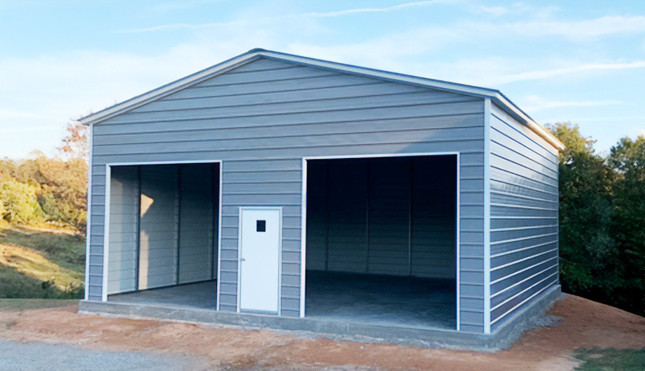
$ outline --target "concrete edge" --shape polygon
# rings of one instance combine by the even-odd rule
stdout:
[[[105,314],[120,317],[155,319],[228,326],[245,329],[269,329],[290,332],[302,337],[323,337],[335,340],[344,340],[375,343],[389,343],[427,348],[442,348],[456,350],[470,350],[488,352],[495,352],[509,347],[523,332],[531,327],[530,319],[544,314],[560,294],[560,285],[539,296],[532,306],[514,315],[494,334],[487,335],[479,333],[458,332],[454,330],[419,328],[391,325],[386,325],[308,318],[282,317],[266,315],[215,311],[207,309],[171,307],[148,305],[90,301],[82,300],[79,304],[79,314]]]

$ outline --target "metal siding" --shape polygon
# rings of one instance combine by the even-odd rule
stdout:
[[[141,171],[141,198],[140,231],[139,287],[141,290],[172,285],[176,284],[177,274],[177,253],[179,233],[178,228],[179,221],[178,168],[174,166],[142,166]]]
[[[137,261],[137,229],[139,197],[138,172],[137,167],[114,167],[111,172],[110,225],[108,276],[108,294],[132,291],[136,290],[136,277],[135,273]],[[103,234],[99,236],[90,236],[90,244],[98,244],[103,242]],[[98,267],[91,266],[90,271]]]
[[[211,174],[212,168],[210,164],[198,165],[181,166],[180,191],[180,199],[179,264],[178,284],[208,280],[212,278],[213,257],[214,253],[213,234],[215,223],[213,209],[213,187]]]
[[[515,120],[493,104],[490,121],[491,125],[491,173],[491,315],[492,331],[498,328],[512,313],[528,303],[532,297],[558,282],[558,218],[558,196],[557,151],[543,139]]]
[[[461,152],[460,175],[461,196],[470,200],[459,203],[462,222],[481,223],[483,216],[483,99],[409,86],[310,67],[276,68],[275,62],[261,59],[243,67],[256,70],[243,73],[229,72],[158,100],[154,112],[145,112],[146,106],[110,119],[95,127],[94,146],[92,206],[98,210],[103,206],[105,186],[100,167],[106,163],[156,161],[202,161],[223,160],[222,216],[221,267],[220,310],[236,311],[237,298],[237,220],[239,207],[260,205],[283,206],[285,218],[300,218],[300,191],[289,190],[301,177],[302,157],[317,156],[398,153]],[[483,320],[480,314],[483,307],[483,292],[481,282],[462,282],[459,292],[470,294],[461,301],[463,330],[483,332]],[[300,283],[300,261],[293,256],[294,261],[283,262],[294,273],[282,272],[282,290]],[[300,247],[299,225],[283,237],[283,248],[298,252]],[[480,259],[483,246],[483,233],[464,235],[465,242]],[[299,315],[299,295],[281,300],[283,315]],[[251,184],[270,184],[285,184],[283,193],[257,191]],[[89,276],[90,299],[97,300],[96,291],[100,292],[102,276]],[[101,244],[91,244],[90,265],[103,266],[100,258]],[[187,108],[214,97],[228,106],[207,108]],[[253,94],[279,93],[272,103],[258,104]],[[102,230],[103,219],[93,216],[90,231]],[[297,90],[303,94],[282,93],[290,89]],[[123,145],[117,138],[126,133]]]

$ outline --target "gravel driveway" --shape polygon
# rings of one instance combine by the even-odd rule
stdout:
[[[24,343],[4,340],[0,339],[0,370],[126,370],[189,370],[202,369],[203,365],[198,358],[146,354],[138,352],[114,352],[83,349],[71,345],[36,342]]]

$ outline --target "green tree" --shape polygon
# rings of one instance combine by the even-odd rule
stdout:
[[[593,146],[594,141],[581,135],[578,126],[567,122],[553,125],[549,127],[566,146],[559,156],[559,177],[560,199],[559,217],[560,237],[560,261],[561,282],[565,291],[615,304],[611,298],[614,291],[622,285],[620,271],[617,267],[618,253],[610,230],[611,220],[611,192],[614,175],[611,169],[607,167],[603,158],[595,153]]]
[[[641,136],[634,140],[627,138],[621,139],[617,145],[611,148],[608,163],[616,172],[617,178],[613,185],[612,231],[616,240],[621,259],[624,281],[622,289],[617,293],[630,311],[645,315],[645,137]]]
[[[39,203],[47,220],[71,225],[81,230],[85,229],[86,217],[86,202],[87,164],[83,158],[72,158],[65,161],[58,158],[49,158],[42,154],[39,157],[24,161],[17,165],[14,172],[15,179],[25,182],[33,182],[38,184],[40,188],[37,194]]]
[[[24,223],[37,220],[42,218],[42,211],[39,206],[36,193],[39,189],[37,185],[25,183],[15,180],[8,180],[0,184],[0,199],[3,205],[3,211],[2,218],[10,222],[19,223]]]

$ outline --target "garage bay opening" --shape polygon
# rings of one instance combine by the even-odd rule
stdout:
[[[435,155],[429,156],[307,160],[306,316],[337,319],[350,321],[451,329],[456,329],[457,175],[457,155]]]
[[[139,166],[112,166],[109,197],[108,267],[107,282],[108,301],[117,302],[171,305],[216,309],[216,293],[220,164],[208,164],[147,165]]]

